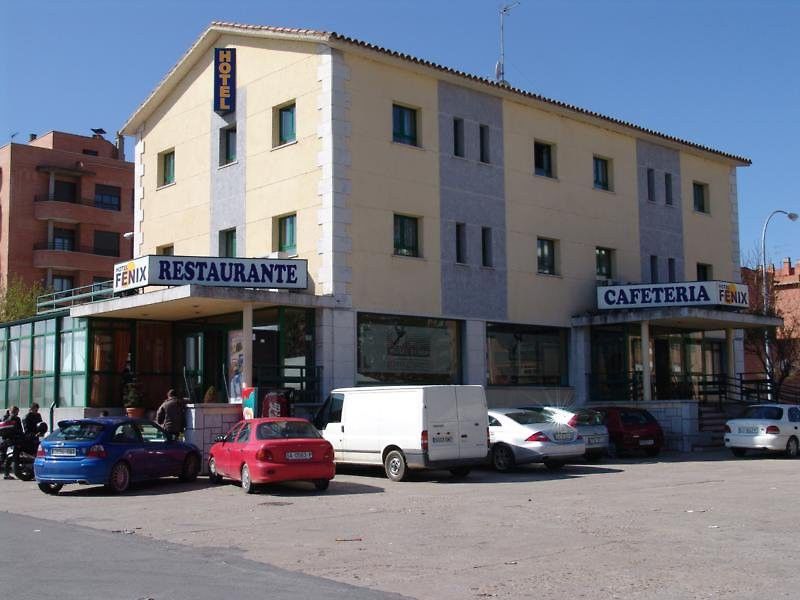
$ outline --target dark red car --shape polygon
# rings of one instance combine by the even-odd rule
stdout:
[[[327,489],[335,474],[334,455],[332,445],[322,437],[315,427],[308,420],[297,418],[260,418],[238,422],[226,435],[219,435],[209,451],[209,476],[212,481],[219,482],[225,477],[241,482],[242,491],[252,493],[258,484],[303,480],[312,482],[319,491]]]
[[[591,406],[603,416],[603,421],[609,433],[609,450],[618,453],[627,451],[642,450],[650,457],[657,457],[664,445],[664,437],[662,429],[657,420],[646,409],[620,406],[600,407]]]

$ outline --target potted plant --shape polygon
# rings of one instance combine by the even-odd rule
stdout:
[[[142,396],[135,382],[130,382],[125,385],[125,388],[123,394],[123,401],[127,416],[133,418],[140,418],[144,417],[145,409]]]

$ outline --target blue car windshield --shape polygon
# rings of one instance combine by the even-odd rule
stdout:
[[[104,430],[104,425],[99,423],[83,422],[70,423],[54,431],[52,435],[48,438],[49,440],[72,441],[89,441],[94,440],[101,435]]]
[[[317,430],[308,422],[296,421],[279,421],[260,423],[256,431],[256,436],[258,440],[305,438],[320,438],[321,436]]]

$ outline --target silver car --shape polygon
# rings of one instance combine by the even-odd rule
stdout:
[[[525,406],[525,410],[542,411],[555,421],[565,423],[576,428],[585,441],[586,449],[584,456],[587,460],[596,460],[609,453],[609,433],[603,421],[603,415],[597,411],[587,408],[580,408],[573,411],[564,408],[549,406]]]
[[[548,469],[555,470],[560,468],[567,462],[580,458],[585,453],[585,443],[576,429],[565,423],[560,423],[554,420],[546,413],[515,408],[499,408],[488,411],[489,418],[490,456],[493,467],[499,471],[507,471],[516,465],[536,462],[543,463]]]

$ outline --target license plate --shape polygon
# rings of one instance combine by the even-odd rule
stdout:
[[[431,440],[431,442],[435,444],[438,443],[452,443],[453,441],[453,436],[451,435],[441,435],[437,436],[433,436]]]
[[[52,456],[71,457],[76,457],[76,448],[62,448],[58,447],[56,448],[52,448],[51,453]]]
[[[312,452],[286,452],[285,456],[287,460],[307,460],[312,458]]]
[[[758,427],[739,427],[738,429],[738,433],[743,434],[754,434],[758,433]]]
[[[645,446],[654,445],[654,440],[640,440],[639,443],[640,446]]]
[[[588,444],[599,444],[603,442],[603,437],[601,436],[589,436],[586,438]]]
[[[564,441],[571,440],[572,438],[572,434],[568,432],[557,432],[554,436],[556,440],[560,441]]]

